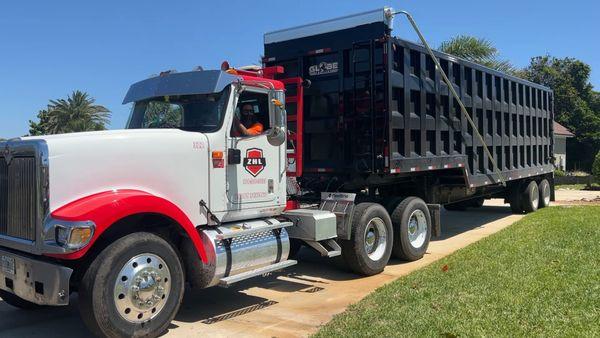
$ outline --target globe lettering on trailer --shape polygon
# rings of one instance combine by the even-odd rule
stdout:
[[[244,159],[243,165],[246,171],[254,177],[258,176],[264,169],[266,165],[266,161],[263,155],[263,150],[258,148],[250,148],[246,150],[246,155]]]

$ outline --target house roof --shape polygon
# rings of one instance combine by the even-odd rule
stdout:
[[[559,122],[554,121],[553,124],[554,134],[568,137],[574,137],[575,135],[569,130],[565,127],[558,123]]]

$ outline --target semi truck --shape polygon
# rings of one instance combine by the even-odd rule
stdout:
[[[515,213],[527,213],[548,205],[553,198],[553,94],[550,89],[444,53],[431,50],[410,14],[386,8],[264,34],[263,66],[233,68],[225,61],[218,70],[166,71],[131,85],[122,103],[133,105],[126,129],[13,139],[0,144],[0,298],[21,309],[68,305],[70,293],[78,293],[81,317],[93,333],[102,336],[156,336],[163,333],[177,312],[186,288],[222,287],[293,266],[298,249],[305,246],[325,257],[341,256],[350,271],[366,276],[381,273],[392,256],[410,262],[424,256],[431,237],[441,234],[440,209],[461,210],[480,207],[487,198],[504,198]],[[394,16],[406,15],[422,42],[415,43],[392,36]],[[262,132],[248,135],[239,132],[245,119],[262,126]]]

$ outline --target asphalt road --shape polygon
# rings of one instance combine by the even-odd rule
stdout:
[[[431,241],[428,252],[422,260],[409,263],[393,260],[382,274],[370,277],[361,277],[345,271],[334,261],[321,258],[309,250],[300,251],[300,264],[270,277],[248,280],[228,289],[214,288],[187,292],[180,311],[166,333],[165,337],[228,336],[277,337],[306,336],[318,330],[319,326],[329,321],[334,315],[343,311],[349,305],[361,299],[378,287],[431,263],[455,251],[508,226],[524,216],[511,214],[510,209],[499,200],[490,200],[484,207],[466,212],[442,212],[443,235]],[[66,307],[48,308],[29,312],[15,309],[0,300],[0,337],[90,337],[89,333],[80,319],[77,309],[77,296],[72,296],[70,305]],[[570,204],[597,198],[600,192],[558,191],[557,198]]]

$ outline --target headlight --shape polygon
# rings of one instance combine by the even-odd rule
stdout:
[[[94,235],[95,223],[90,221],[76,222],[65,221],[49,218],[45,223],[43,236],[44,240],[45,248],[44,252],[51,253],[66,253],[76,251],[88,245]]]
[[[55,239],[57,244],[61,246],[65,247],[69,249],[79,249],[83,247],[88,244],[93,235],[93,226],[87,225],[65,226],[61,224],[57,224],[55,228]]]

